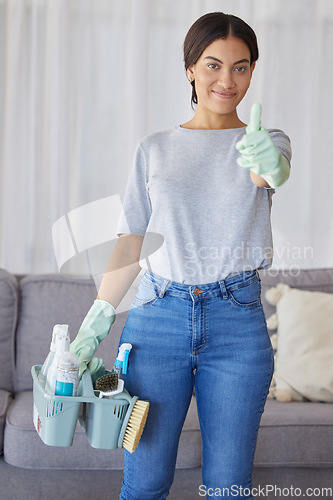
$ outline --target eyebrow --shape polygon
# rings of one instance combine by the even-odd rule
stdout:
[[[203,59],[211,59],[220,63],[222,64],[224,63],[220,60],[216,58],[211,56],[208,56]],[[249,63],[251,62],[247,59],[243,59],[238,61],[233,64],[234,65],[246,62]]]

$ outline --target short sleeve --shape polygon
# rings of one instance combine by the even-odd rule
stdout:
[[[290,138],[281,130],[277,129],[268,129],[271,138],[275,146],[280,150],[282,155],[285,157],[289,164],[291,169],[291,159],[292,155],[291,144]],[[270,187],[265,187],[265,189],[270,190],[272,195],[275,193],[275,189]]]
[[[140,143],[137,144],[128,179],[123,202],[123,205],[117,228],[117,236],[123,233],[144,236],[151,216],[151,205],[147,188],[148,179],[144,152]]]

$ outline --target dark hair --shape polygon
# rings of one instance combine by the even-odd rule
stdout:
[[[256,35],[252,28],[243,20],[235,16],[221,12],[213,12],[204,15],[195,21],[189,30],[185,38],[183,47],[185,71],[190,66],[196,63],[207,46],[214,42],[216,39],[227,38],[231,36],[237,37],[245,42],[249,48],[251,57],[250,64],[258,60],[259,54]],[[195,88],[195,82],[192,80],[192,92],[191,105],[193,109],[193,104],[197,104],[197,96]]]

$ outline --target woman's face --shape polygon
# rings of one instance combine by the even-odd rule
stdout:
[[[246,43],[242,40],[231,36],[225,39],[217,39],[204,50],[196,64],[191,66],[187,70],[187,75],[190,80],[195,79],[195,85],[198,101],[198,108],[205,108],[213,113],[224,114],[233,113],[245,95],[249,87],[255,64],[250,65],[250,51]]]

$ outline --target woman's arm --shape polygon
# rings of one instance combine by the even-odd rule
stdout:
[[[141,270],[139,263],[141,249],[144,237],[142,236],[130,234],[122,234],[118,240],[111,255],[98,292],[97,298],[109,302],[116,309],[124,297],[133,282]]]
[[[252,181],[256,186],[261,187],[270,187],[270,186],[260,175],[253,173],[255,172],[250,171],[250,176]]]
[[[130,286],[140,271],[139,260],[142,244],[144,237],[130,234],[123,234],[118,240],[109,260],[107,268],[104,274],[97,298],[94,302],[83,321],[76,337],[70,346],[70,350],[78,355],[80,361],[79,378],[81,378],[89,363],[89,369],[92,374],[99,371],[104,361],[93,357],[100,343],[108,334],[112,325],[116,319],[116,308],[124,297]]]

